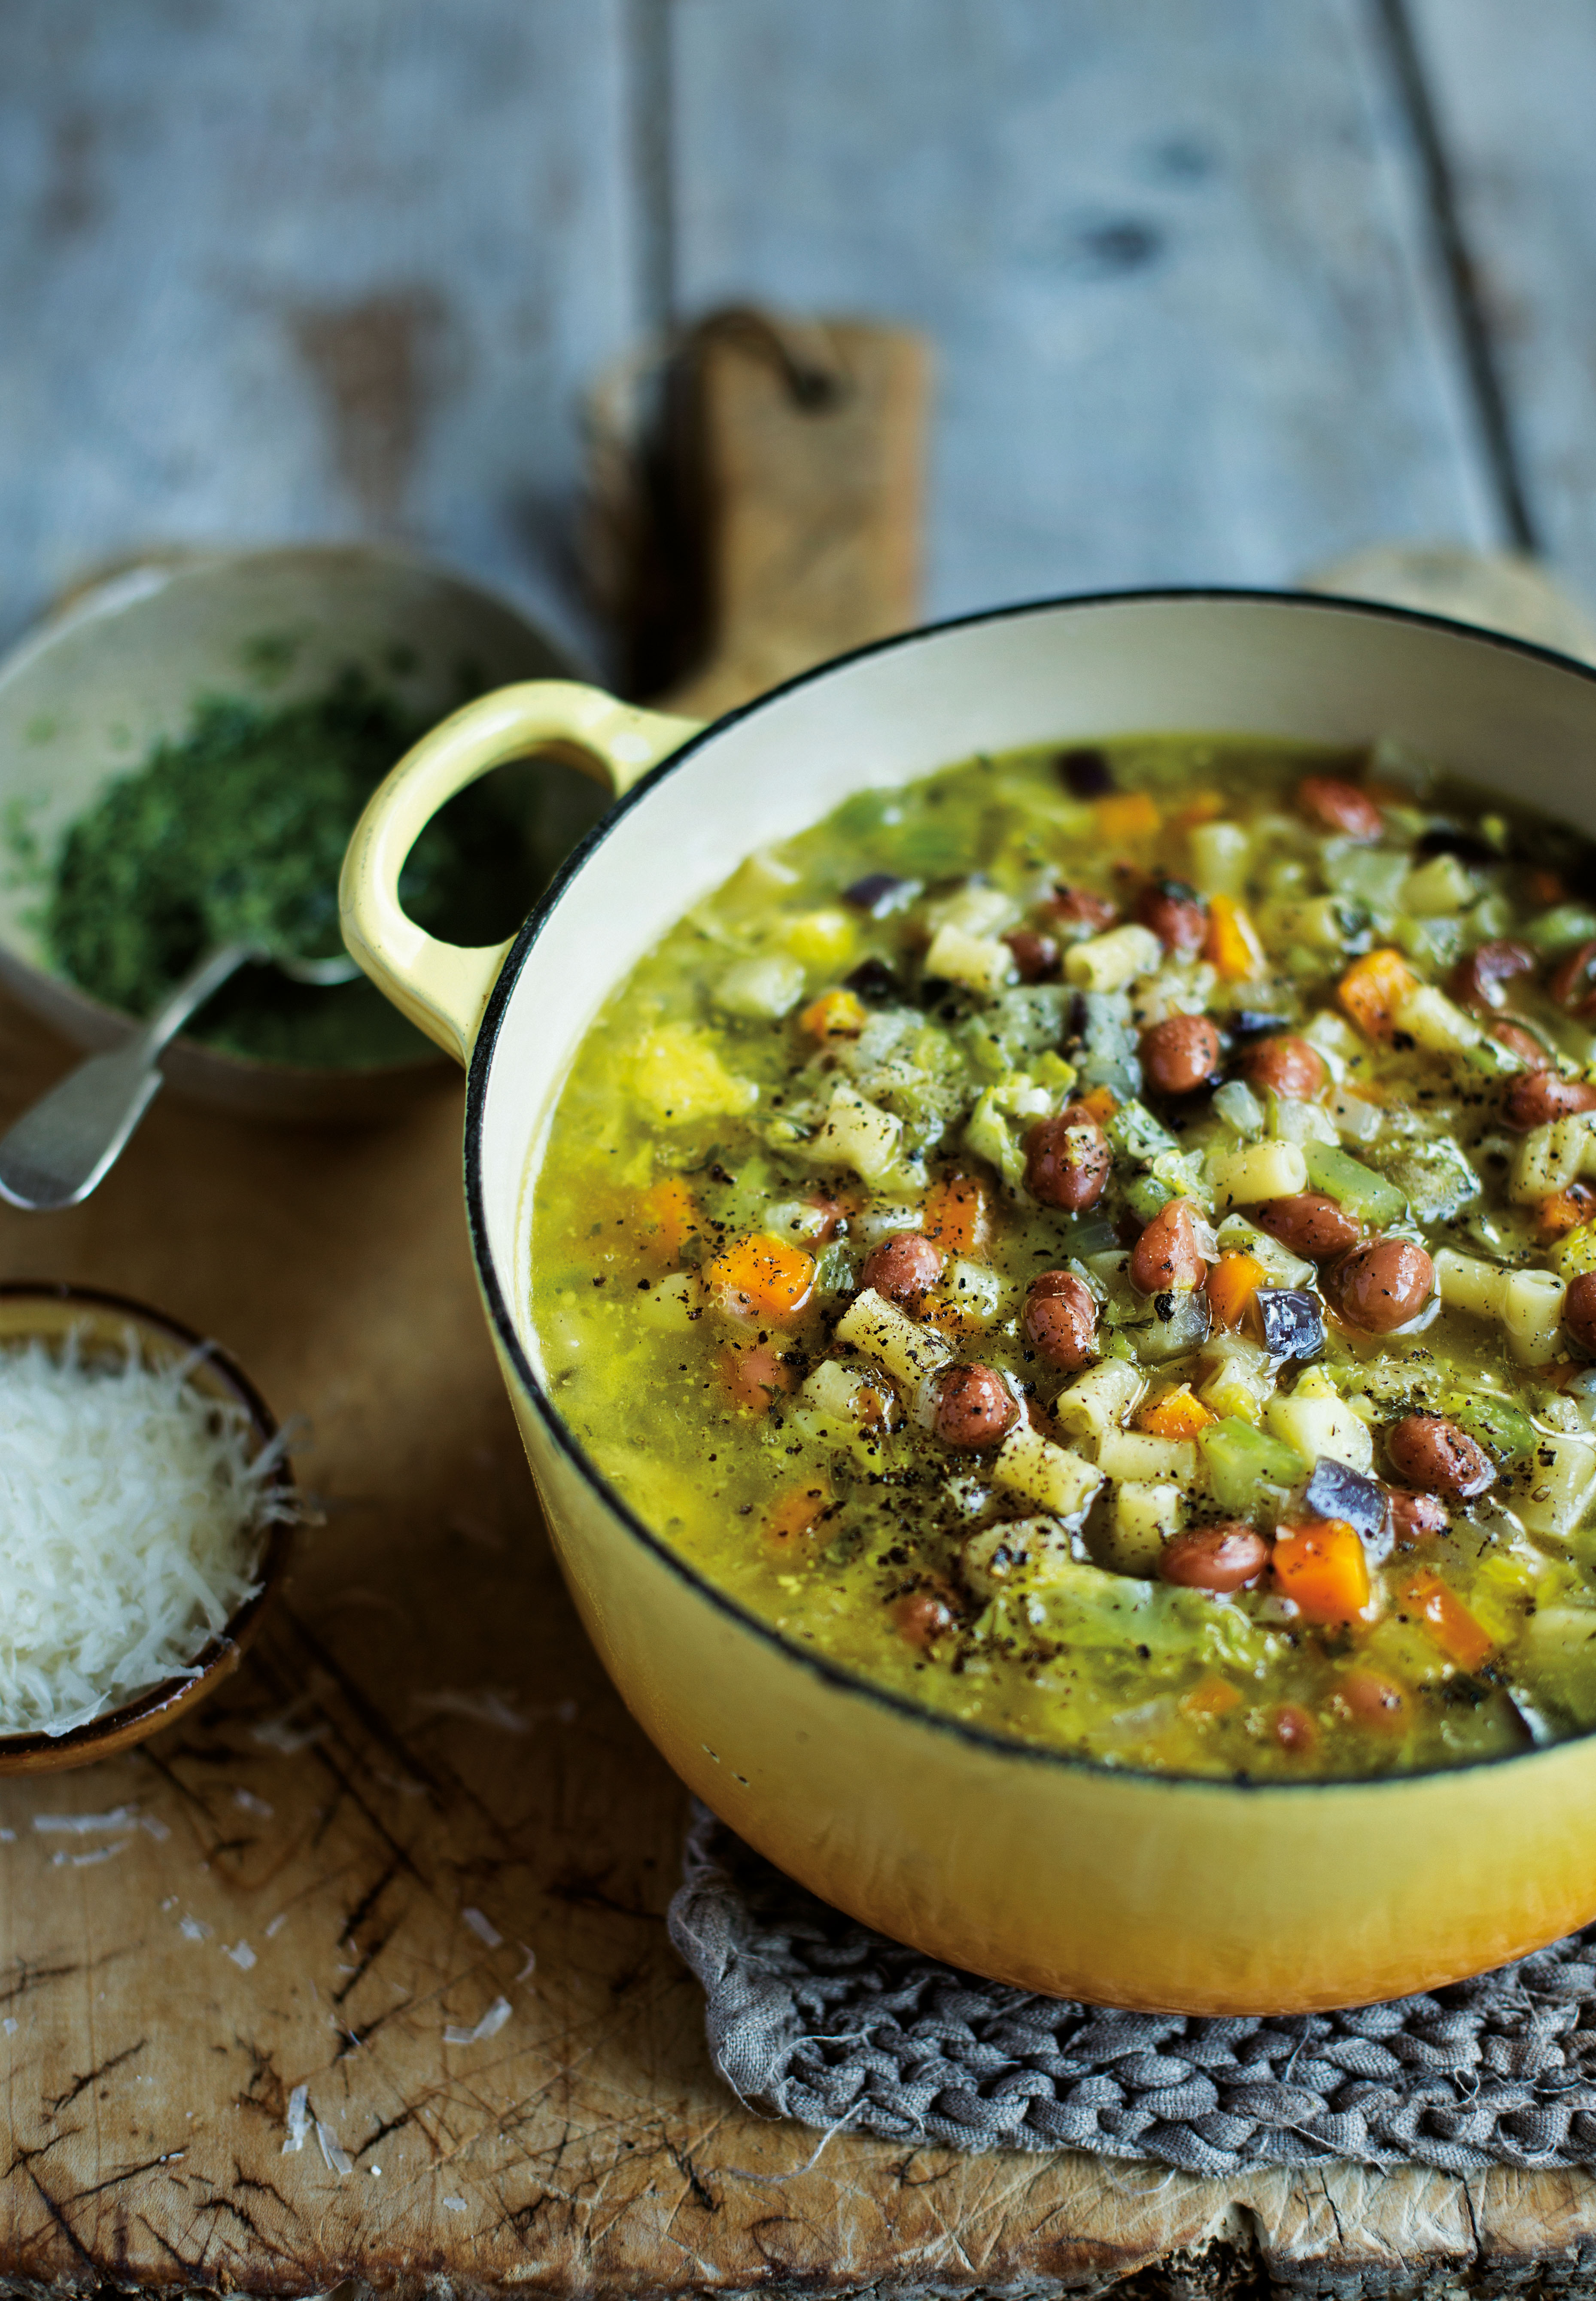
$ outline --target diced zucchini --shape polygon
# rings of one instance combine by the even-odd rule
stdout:
[[[1214,1110],[1235,1134],[1244,1138],[1254,1138],[1262,1133],[1265,1123],[1265,1112],[1257,1097],[1243,1080],[1230,1080],[1214,1093],[1212,1100]]]
[[[1216,1337],[1210,1344],[1208,1355],[1215,1364],[1215,1371],[1200,1387],[1199,1396],[1217,1416],[1257,1422],[1275,1385],[1273,1362],[1260,1346],[1234,1333]]]
[[[1175,1197],[1176,1193],[1151,1175],[1143,1174],[1126,1185],[1124,1195],[1127,1205],[1139,1221],[1145,1225]]]
[[[1208,1297],[1199,1289],[1160,1293],[1152,1298],[1149,1315],[1140,1318],[1132,1328],[1138,1356],[1145,1362],[1158,1363],[1199,1347],[1207,1339],[1212,1321]]]
[[[1294,1447],[1239,1418],[1227,1416],[1205,1427],[1198,1440],[1216,1499],[1222,1508],[1245,1516],[1277,1507],[1281,1494],[1303,1482],[1307,1469]]]
[[[1292,1142],[1305,1150],[1315,1142],[1335,1145],[1339,1139],[1335,1125],[1329,1112],[1315,1103],[1269,1092],[1269,1134],[1277,1139]]]
[[[1358,1218],[1379,1229],[1401,1219],[1407,1212],[1406,1196],[1398,1187],[1337,1147],[1324,1144],[1309,1144],[1304,1149],[1306,1186],[1333,1199]]]
[[[1376,1139],[1383,1127],[1384,1117],[1380,1107],[1365,1097],[1346,1090],[1338,1089],[1332,1095],[1329,1109],[1340,1140],[1363,1144]]]
[[[1456,913],[1471,902],[1477,890],[1467,870],[1455,854],[1441,853],[1408,873],[1402,883],[1398,907],[1416,916],[1427,917]]]
[[[1543,912],[1519,929],[1523,939],[1543,956],[1558,957],[1596,937],[1596,912],[1583,905],[1565,903]]]
[[[1390,910],[1398,908],[1400,892],[1409,870],[1406,852],[1333,840],[1325,841],[1321,851],[1321,865],[1325,881],[1333,890],[1378,909]]]

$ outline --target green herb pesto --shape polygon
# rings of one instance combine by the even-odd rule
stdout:
[[[183,737],[159,741],[138,767],[115,780],[65,833],[51,877],[41,921],[51,962],[90,994],[126,1012],[144,1016],[207,950],[242,940],[303,958],[338,953],[337,883],[346,845],[370,793],[425,729],[363,674],[350,669],[320,697],[274,707],[232,696],[201,700]],[[190,1034],[238,1055],[300,1065],[356,1066],[414,1058],[427,1042],[365,981],[325,990],[297,985],[270,967],[246,968],[188,1025]],[[485,940],[484,914],[520,918],[533,889],[525,839],[507,835],[503,802],[481,788],[464,794],[420,838],[402,874],[401,896],[410,914],[430,931],[467,941]]]
[[[908,1698],[994,1731],[1117,1765],[1266,1778],[1340,1777],[1457,1764],[1596,1727],[1596,874],[1588,843],[1381,747],[1367,756],[1194,735],[969,760],[907,789],[862,793],[698,904],[614,993],[573,1062],[537,1178],[530,1295],[553,1398],[625,1500],[701,1570],[783,1634]]]

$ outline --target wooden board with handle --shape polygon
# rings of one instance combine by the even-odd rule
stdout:
[[[1093,2292],[1144,2272],[1158,2290],[1400,2293],[1428,2286],[1596,2288],[1596,2185],[1581,2177],[1492,2175],[1468,2185],[1419,2171],[1208,2181],[1076,2157],[971,2156],[776,2126],[742,2109],[707,2068],[699,1995],[671,1953],[663,1921],[679,1862],[684,1795],[627,1717],[579,1632],[549,1553],[476,1299],[460,1199],[460,1094],[447,1089],[397,1126],[364,1134],[263,1129],[163,1100],[101,1192],[64,1217],[0,1217],[3,1272],[95,1282],[160,1304],[235,1350],[280,1413],[305,1418],[296,1460],[324,1510],[261,1646],[211,1704],[139,1752],[82,1774],[0,1782],[0,2067],[4,2072],[0,2278],[39,2292],[116,2287],[313,2294],[348,2278],[406,2295],[441,2288],[647,2295],[693,2291]],[[742,668],[720,653],[698,682],[715,702],[910,615],[916,518],[911,448],[924,391],[917,347],[858,330],[834,338],[867,386],[825,412],[783,405],[769,359],[734,334],[705,352],[708,463],[736,486],[711,496],[706,557]],[[0,1008],[0,1122],[60,1070],[63,1051],[38,1025]],[[830,497],[825,423],[840,443],[839,495]]]

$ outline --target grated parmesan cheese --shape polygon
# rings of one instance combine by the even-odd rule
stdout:
[[[198,1675],[194,1658],[254,1592],[260,1533],[283,1509],[267,1484],[278,1450],[251,1459],[251,1426],[242,1406],[205,1396],[187,1380],[192,1360],[157,1368],[144,1363],[131,1328],[122,1360],[85,1360],[73,1340],[57,1355],[36,1342],[0,1352],[0,1733],[62,1735],[168,1678]]]

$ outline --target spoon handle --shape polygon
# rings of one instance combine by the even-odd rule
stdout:
[[[163,1049],[186,1021],[238,967],[257,955],[250,944],[233,944],[212,952],[184,977],[149,1021],[122,1047],[88,1058],[21,1117],[0,1141],[0,1197],[16,1207],[32,1210],[57,1210],[79,1202],[92,1192],[115,1161],[163,1082],[157,1060]]]

